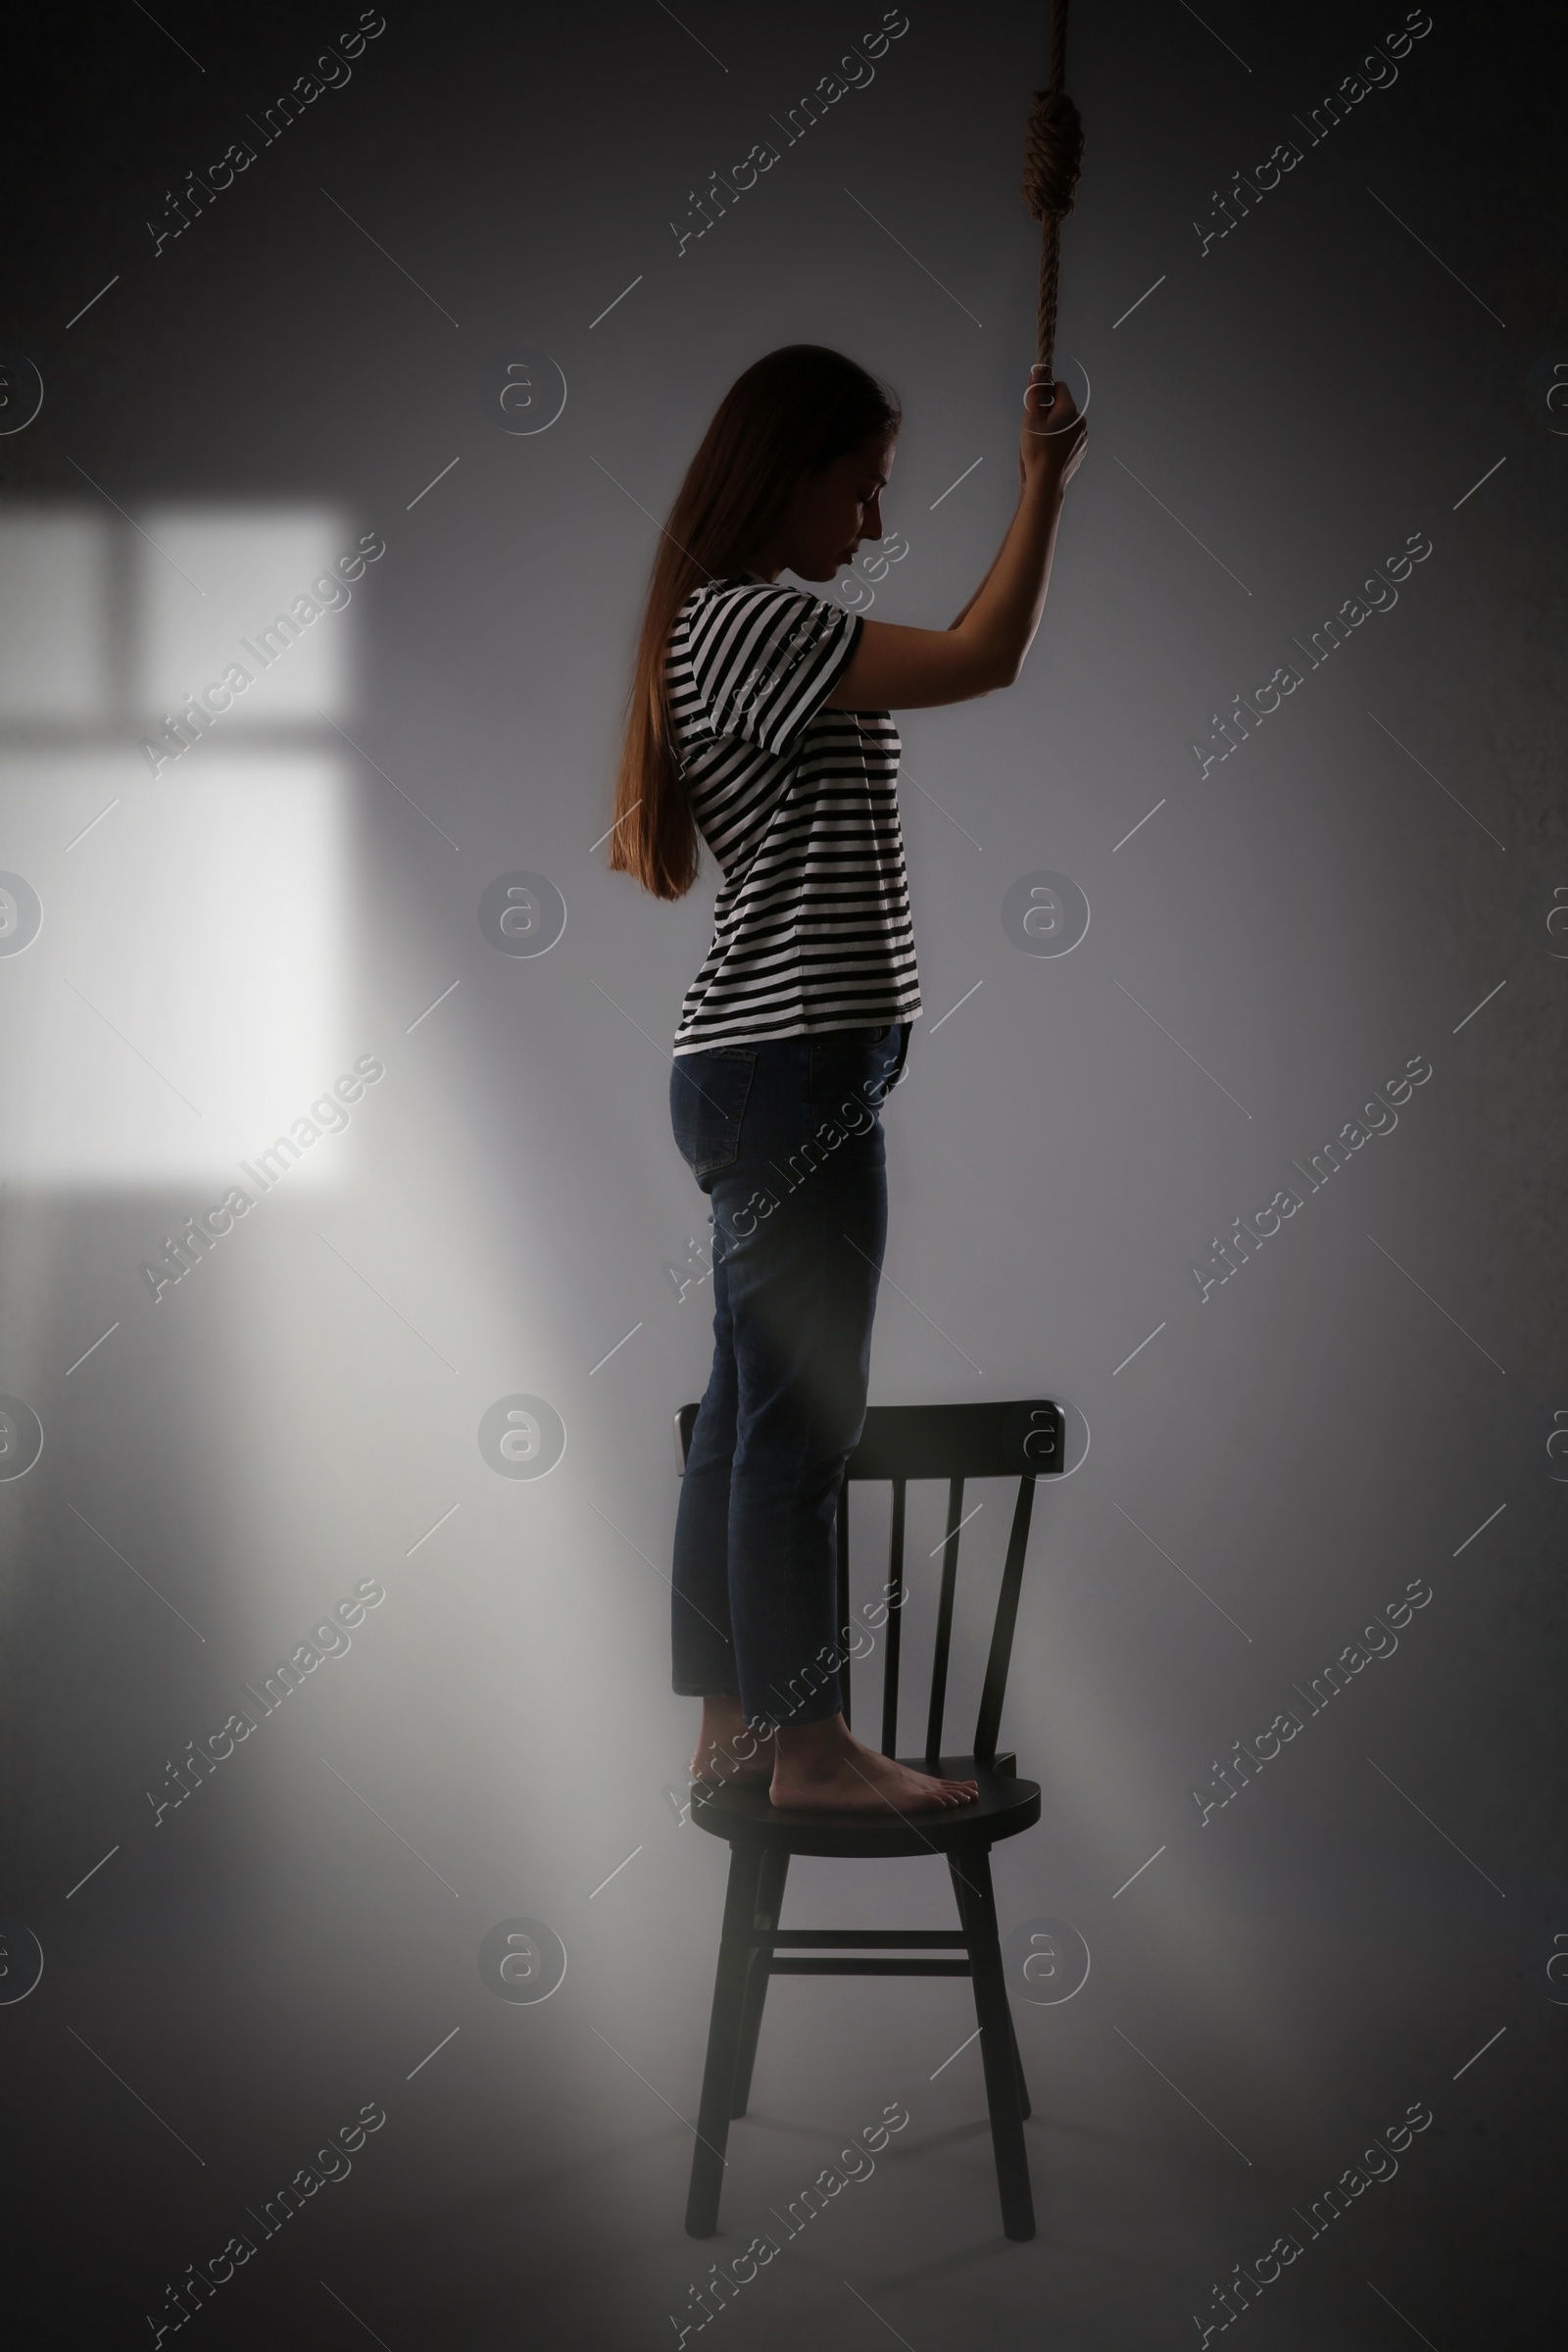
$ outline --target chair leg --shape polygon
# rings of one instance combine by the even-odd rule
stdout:
[[[737,2054],[748,1980],[749,1944],[764,1855],[761,1848],[737,1841],[731,1845],[731,1859],[712,2001],[705,2071],[691,2172],[685,2229],[689,2234],[706,2238],[716,2231]]]
[[[1014,2067],[1017,2080],[1020,2105],[1022,2118],[1027,2121],[1033,2112],[1027,2082],[1022,2065],[1015,2025],[1010,2008],[1010,2001],[1007,2008],[1007,2019],[1012,2045]]]
[[[731,2119],[745,2116],[749,2102],[753,2071],[769,1981],[768,1954],[763,1948],[751,1948],[730,2110]],[[764,1848],[756,1908],[756,1925],[761,1929],[777,1929],[790,1858],[787,1849]]]
[[[950,1867],[961,1923],[967,1936],[1004,2232],[1010,2240],[1033,2239],[1036,2228],[1023,2125],[1024,2102],[1021,2071],[1007,1999],[987,1848],[971,1847],[950,1855]]]

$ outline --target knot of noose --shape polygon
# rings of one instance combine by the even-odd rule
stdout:
[[[1033,217],[1041,222],[1043,231],[1037,304],[1037,362],[1052,377],[1057,303],[1059,222],[1072,213],[1083,155],[1084,137],[1079,112],[1064,90],[1067,0],[1054,0],[1052,24],[1052,54],[1049,85],[1033,94],[1026,135],[1022,196]]]

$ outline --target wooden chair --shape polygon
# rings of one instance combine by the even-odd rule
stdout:
[[[731,1857],[686,2219],[687,2232],[702,2238],[715,2233],[729,2122],[746,2112],[768,1983],[773,1974],[969,1976],[973,1984],[1004,2226],[1012,2240],[1033,2237],[1035,2222],[1023,2130],[1030,2106],[1005,1988],[989,1860],[992,1843],[1034,1826],[1041,1813],[1039,1785],[1017,1778],[1013,1755],[997,1747],[1037,1477],[1062,1472],[1065,1420],[1053,1401],[870,1407],[846,1478],[892,1481],[889,1610],[883,1630],[882,1753],[895,1756],[899,1713],[906,1492],[909,1480],[947,1478],[949,1494],[923,1755],[901,1760],[953,1779],[977,1779],[980,1793],[974,1805],[912,1813],[827,1814],[773,1808],[765,1785],[694,1791],[691,1820],[730,1843]],[[818,1930],[783,1928],[778,1924],[790,1858],[793,1853],[861,1858],[933,1854],[947,1858],[960,1930]],[[944,1754],[942,1737],[965,1483],[1004,1476],[1017,1478],[1017,1493],[970,1754]],[[842,1491],[837,1520],[840,1648],[849,1648],[849,1514]],[[677,1417],[677,1455],[683,1470],[698,1407],[687,1403]],[[902,1951],[954,1951],[955,1957],[881,1957]],[[847,1655],[840,1669],[849,1718],[850,1667]]]

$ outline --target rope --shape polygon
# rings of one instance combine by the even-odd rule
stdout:
[[[1053,0],[1049,84],[1033,94],[1027,128],[1022,195],[1031,214],[1043,226],[1037,304],[1037,361],[1053,376],[1057,304],[1059,223],[1072,212],[1085,139],[1078,111],[1064,92],[1067,0]]]

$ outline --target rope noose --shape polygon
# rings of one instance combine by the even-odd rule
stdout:
[[[1054,351],[1057,306],[1059,223],[1072,212],[1085,140],[1078,110],[1064,92],[1067,0],[1053,0],[1049,85],[1033,94],[1027,129],[1022,195],[1033,217],[1043,225],[1037,307],[1037,361],[1054,377]]]

